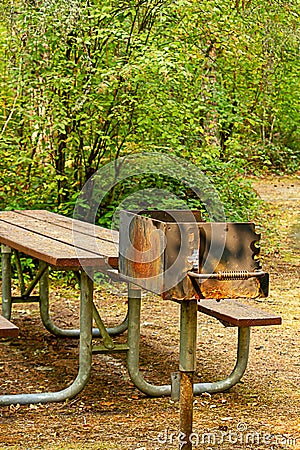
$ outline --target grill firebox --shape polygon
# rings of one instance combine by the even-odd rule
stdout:
[[[186,211],[182,210],[160,211],[121,211],[120,218],[120,248],[119,265],[121,274],[129,281],[145,289],[161,295],[165,299],[172,300],[242,298],[252,298],[267,297],[269,280],[268,274],[264,273],[258,258],[260,251],[259,243],[260,235],[255,232],[255,224],[248,222],[243,223],[223,222],[202,222],[200,211]]]

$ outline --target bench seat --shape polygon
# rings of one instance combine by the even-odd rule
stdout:
[[[19,328],[13,324],[8,320],[2,316],[0,314],[0,338],[7,337],[17,337],[19,332]]]
[[[220,301],[214,300],[200,300],[198,303],[198,311],[207,315],[214,317],[223,323],[224,325],[228,326],[247,327],[258,326],[281,325],[281,317],[275,314],[264,311],[260,309],[235,300],[224,299]]]

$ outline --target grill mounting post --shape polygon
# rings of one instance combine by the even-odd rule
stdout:
[[[197,312],[198,308],[196,299],[190,300],[182,301],[180,305],[180,327],[181,331],[180,338],[180,358],[179,362],[180,378],[180,444],[179,448],[185,450],[192,450],[192,445],[191,440],[193,417],[193,375],[196,369],[196,351],[197,329]]]

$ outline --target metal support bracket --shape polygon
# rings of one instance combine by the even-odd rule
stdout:
[[[38,284],[40,280],[46,271],[48,266],[46,264],[44,265],[40,265],[39,269],[34,278],[26,289],[23,278],[19,276],[19,281],[20,285],[21,295],[20,297],[12,297],[12,302],[15,303],[13,302],[19,303],[23,301],[24,302],[39,301],[39,297],[35,296],[31,297],[30,295],[34,289]]]
[[[176,402],[180,400],[180,382],[181,376],[180,372],[172,372],[171,375],[171,399]]]
[[[103,345],[94,345],[92,348],[93,355],[94,354],[103,354],[107,353],[111,354],[118,353],[128,352],[129,348],[127,344],[115,344],[114,348],[110,349],[109,349]]]
[[[129,349],[127,355],[127,365],[129,374],[132,381],[139,390],[147,395],[152,397],[171,396],[173,387],[173,391],[174,399],[179,398],[178,389],[179,380],[175,380],[173,375],[172,385],[155,385],[151,384],[144,379],[139,369],[140,323],[141,297],[141,290],[129,287],[128,301],[129,313],[128,336],[127,342]],[[205,392],[212,393],[222,392],[229,389],[239,382],[245,371],[247,366],[250,343],[250,327],[238,328],[238,335],[237,358],[235,366],[231,374],[222,380],[209,383],[194,383],[193,388],[194,395],[198,395]]]
[[[27,288],[26,288],[23,275],[22,270],[19,252],[15,250],[13,250],[18,277],[20,291],[21,295],[19,296],[11,296],[11,275],[12,271],[11,266],[11,258],[12,248],[2,245],[2,279],[4,280],[3,287],[3,291],[2,295],[4,298],[2,301],[2,312],[5,317],[9,315],[10,319],[12,305],[15,303],[24,303],[39,302],[40,300],[39,296],[36,295],[32,296],[31,294],[34,289],[38,284],[41,278],[47,269],[47,265],[38,267],[39,269],[34,278],[31,282]]]
[[[112,339],[108,333],[103,322],[97,309],[93,301],[93,316],[100,332],[103,342],[105,348],[109,350],[110,350],[114,349],[115,345]]]

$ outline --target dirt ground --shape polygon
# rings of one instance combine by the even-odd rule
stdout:
[[[240,383],[227,392],[221,394],[197,396],[194,403],[194,449],[300,449],[300,263],[299,259],[300,241],[300,176],[263,179],[253,179],[253,185],[263,200],[272,205],[261,228],[264,237],[262,241],[263,267],[269,271],[271,280],[270,295],[266,300],[252,303],[268,311],[274,311],[282,316],[282,326],[252,328],[250,357],[247,370]],[[60,449],[159,450],[178,449],[179,405],[168,398],[151,399],[139,392],[131,383],[127,373],[124,355],[94,355],[91,379],[83,392],[74,399],[63,403],[40,405],[1,407],[0,412],[0,448],[29,449]],[[42,326],[36,304],[18,304],[13,307],[12,319],[21,329],[17,339],[0,342],[0,393],[31,392],[62,389],[72,382],[77,372],[78,342],[71,339],[59,339],[49,334]],[[178,370],[178,305],[147,295],[143,299],[141,358],[140,368],[147,380],[157,384],[169,383],[170,373]],[[198,342],[197,381],[214,381],[228,376],[235,363],[237,329],[225,328],[215,319],[199,315]],[[51,315],[60,326],[76,326],[76,312],[78,308],[78,292],[72,288],[54,283],[51,293]],[[97,287],[95,296],[103,317],[109,325],[119,323],[126,312],[126,296],[122,285],[115,284]],[[272,223],[274,232],[264,236],[265,223]]]

